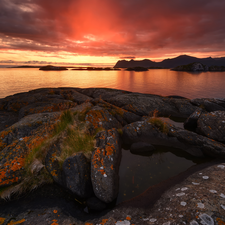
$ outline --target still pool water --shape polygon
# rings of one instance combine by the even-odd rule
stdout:
[[[144,155],[139,155],[133,154],[128,150],[122,149],[122,157],[119,174],[120,176],[120,181],[119,194],[117,200],[117,204],[123,201],[128,200],[141,194],[151,186],[155,185],[165,180],[177,175],[182,172],[193,166],[204,162],[209,161],[209,158],[200,159],[200,158],[193,157],[187,153],[175,148],[161,146],[157,146],[155,151],[152,154],[143,156]]]

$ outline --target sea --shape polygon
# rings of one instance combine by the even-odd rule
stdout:
[[[72,69],[64,71],[42,71],[37,68],[0,68],[0,98],[1,98],[18,93],[40,88],[72,87],[87,88],[111,88],[143,93],[162,95],[163,96],[177,95],[192,99],[195,98],[225,98],[225,72],[192,72],[174,71],[167,69],[152,69],[148,71],[140,72],[120,70],[122,71],[86,71],[72,70]]]

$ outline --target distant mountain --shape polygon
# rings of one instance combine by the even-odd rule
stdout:
[[[186,55],[180,55],[180,56],[170,59],[166,59],[160,62],[155,62],[148,59],[140,60],[139,61],[133,60],[128,61],[126,60],[119,60],[114,67],[115,68],[125,68],[140,67],[151,68],[149,67],[173,68],[179,66],[188,64],[196,62],[198,62],[208,66],[225,66],[225,57],[217,58],[210,58],[212,57],[204,58],[198,58]]]

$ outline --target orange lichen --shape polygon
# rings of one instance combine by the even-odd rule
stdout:
[[[109,220],[107,219],[102,219],[102,222],[99,224],[104,225],[105,225],[105,223]]]
[[[25,219],[22,219],[18,221],[11,221],[7,224],[9,225],[13,225],[20,224],[26,221]]]
[[[126,219],[127,220],[131,220],[131,217],[127,216]]]
[[[105,149],[106,149],[106,155],[109,156],[113,155],[113,153],[115,149],[114,145],[110,144],[112,143],[107,143],[107,145]]]
[[[53,210],[54,213],[57,213],[57,210]]]
[[[225,222],[223,221],[219,218],[215,219],[217,220],[218,225],[225,225]]]
[[[4,218],[0,217],[0,225],[2,225],[4,222],[6,218]]]
[[[52,220],[54,222],[50,224],[52,225],[60,225],[58,224],[56,219]]]

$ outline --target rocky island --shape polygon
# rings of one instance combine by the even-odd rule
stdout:
[[[39,70],[52,71],[53,69],[53,71],[68,70],[66,67],[58,67],[50,65],[46,65],[48,66],[43,66],[39,68]]]
[[[103,224],[107,225],[138,224],[225,224],[225,193],[224,189],[225,163],[225,99],[201,98],[192,100],[177,96],[164,96],[136,93],[121,90],[102,88],[44,88],[9,96],[0,100],[0,208],[0,224]],[[153,150],[155,146],[159,145],[176,147],[181,151],[198,158],[209,157],[216,160],[191,168],[179,175],[150,188],[140,196],[115,206],[115,202],[119,189],[119,178],[118,173],[122,156],[121,147],[125,144],[136,153],[146,148]],[[159,116],[185,120],[183,129],[161,120]],[[86,211],[98,211],[93,214]]]
[[[203,71],[216,71],[214,72],[221,71],[225,71],[225,66],[208,66],[198,62],[193,62],[195,63],[191,63],[186,65],[181,65],[174,68],[171,70],[178,71],[190,71],[194,72]]]

